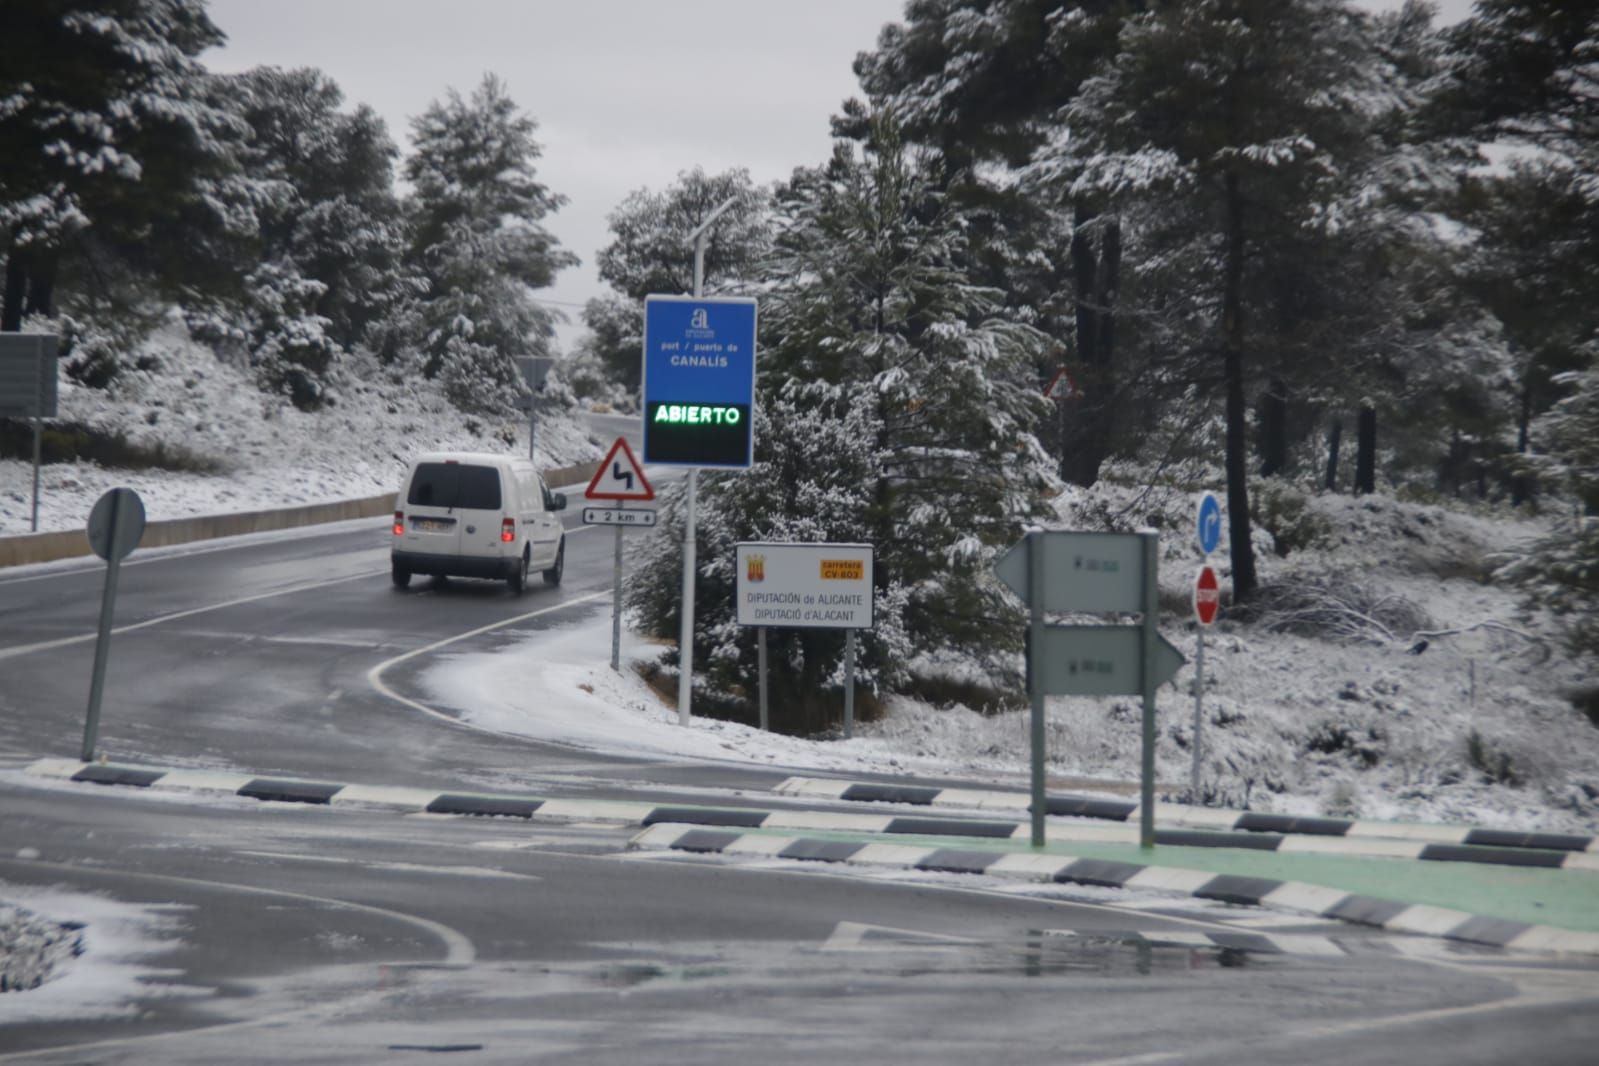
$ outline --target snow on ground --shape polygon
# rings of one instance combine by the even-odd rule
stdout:
[[[1542,532],[1535,521],[1379,497],[1307,498],[1291,523],[1274,523],[1292,548],[1280,556],[1272,532],[1262,531],[1261,579],[1277,588],[1346,589],[1355,603],[1324,625],[1290,619],[1288,603],[1252,621],[1223,620],[1207,634],[1201,795],[1207,804],[1291,813],[1579,832],[1599,832],[1599,731],[1570,702],[1572,692],[1592,683],[1591,666],[1568,658],[1545,620],[1525,612],[1516,591],[1490,580],[1497,558]],[[659,649],[630,637],[622,652],[630,667],[618,676],[609,669],[608,616],[559,637],[442,661],[425,676],[432,698],[488,728],[603,750],[746,761],[795,769],[964,776],[1022,787],[1029,759],[1026,711],[986,714],[895,697],[881,720],[858,723],[853,740],[769,736],[744,725],[696,717],[688,730],[678,726],[676,706],[641,682],[632,666],[655,658]],[[1160,694],[1157,775],[1167,796],[1185,800],[1191,765],[1197,629],[1183,609],[1198,559],[1187,541],[1194,497],[1174,492],[1167,499],[1143,500],[1131,524],[1155,523],[1163,534],[1163,630],[1190,662]],[[1130,783],[1138,780],[1141,706],[1136,699],[1051,698],[1048,713],[1048,767],[1053,777]],[[1108,481],[1093,491],[1068,493],[1058,503],[1063,523],[1123,508],[1137,492]]]
[[[191,457],[215,472],[199,473],[111,468],[88,462],[52,463],[41,467],[38,528],[42,532],[82,528],[96,499],[112,487],[130,487],[140,494],[150,521],[368,497],[396,490],[410,456],[431,449],[526,452],[526,421],[488,424],[464,419],[429,381],[400,377],[363,355],[353,356],[333,394],[333,405],[318,413],[300,412],[284,399],[259,392],[246,369],[217,360],[207,348],[190,340],[180,320],[165,322],[140,348],[149,369],[128,369],[110,390],[89,389],[61,376],[58,406],[59,420],[123,433],[131,444]],[[570,413],[540,413],[537,462],[546,469],[597,460],[604,449]],[[33,507],[32,458],[0,460],[0,535],[30,532]]]
[[[175,983],[182,971],[158,967],[154,961],[179,947],[183,907],[168,904],[140,905],[124,903],[96,894],[0,882],[0,935],[0,970],[27,992],[0,995],[0,1026],[23,1022],[34,1023],[92,1018],[133,1018],[138,1001],[153,996],[213,996],[214,990]]]

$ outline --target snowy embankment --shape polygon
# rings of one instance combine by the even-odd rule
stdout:
[[[524,452],[527,444],[527,422],[490,423],[461,416],[429,381],[382,366],[366,355],[351,356],[331,391],[331,405],[315,414],[298,411],[286,399],[259,392],[246,369],[219,361],[208,348],[189,340],[181,322],[169,321],[142,345],[134,364],[109,390],[86,388],[61,378],[58,420],[121,436],[137,450],[160,451],[193,469],[186,472],[104,466],[90,462],[47,463],[41,470],[38,530],[44,532],[82,528],[96,499],[112,487],[129,487],[141,494],[149,521],[362,498],[395,491],[411,455],[433,449]],[[537,462],[546,469],[597,460],[603,449],[571,413],[540,413]],[[30,532],[33,503],[31,460],[0,459],[0,536]]]
[[[1498,557],[1541,531],[1536,522],[1377,497],[1296,499],[1291,523],[1260,531],[1262,575],[1270,594],[1255,618],[1222,620],[1206,635],[1202,799],[1210,805],[1280,812],[1592,833],[1599,829],[1599,730],[1570,702],[1573,693],[1592,683],[1590,667],[1567,657],[1547,620],[1524,610],[1517,592],[1491,579]],[[608,617],[601,616],[559,638],[497,652],[446,657],[425,676],[431,697],[487,728],[608,751],[745,761],[790,768],[968,777],[1024,788],[1029,756],[1026,711],[982,713],[895,697],[880,720],[858,724],[854,740],[775,737],[737,723],[698,718],[684,731],[675,710],[631,670],[616,675],[608,667]],[[1057,500],[1062,527],[1085,526],[1138,500],[1141,518],[1163,529],[1162,629],[1191,662],[1159,693],[1157,776],[1167,796],[1183,799],[1190,778],[1196,630],[1185,609],[1198,558],[1187,542],[1194,497],[1183,491],[1160,497],[1109,481]],[[1048,767],[1057,787],[1138,780],[1141,706],[1135,698],[1051,698],[1048,709]],[[622,653],[634,663],[652,660],[660,649],[631,640]],[[1283,556],[1273,549],[1278,537],[1294,546]]]

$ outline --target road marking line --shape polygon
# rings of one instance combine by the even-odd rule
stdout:
[[[480,732],[495,732],[443,713],[400,694],[388,686],[382,679],[382,674],[390,668],[406,661],[461,641],[564,609],[611,596],[611,589],[606,589],[483,626],[418,648],[375,665],[367,674],[368,683],[381,694],[412,709],[456,726]]]
[[[537,881],[545,880],[540,876],[480,866],[432,865],[361,859],[342,856],[330,856],[257,850],[237,850],[234,854],[277,860],[345,865],[377,871],[390,871],[458,876],[504,878]]]
[[[356,580],[365,580],[386,572],[381,570],[371,570],[346,577],[319,581],[189,609],[113,628],[110,633],[117,635],[208,612],[308,590],[327,587]],[[97,633],[86,634],[33,644],[0,649],[0,661],[33,652],[84,643],[97,639]]]

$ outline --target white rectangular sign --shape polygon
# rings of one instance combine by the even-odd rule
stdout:
[[[590,525],[604,525],[650,527],[656,525],[656,510],[646,508],[594,507],[585,507],[582,512],[582,523]]]
[[[739,543],[736,547],[736,583],[737,623],[744,626],[835,628],[871,628],[873,624],[873,547],[861,544]]]

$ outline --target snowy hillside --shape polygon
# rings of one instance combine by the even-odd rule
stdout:
[[[1276,486],[1257,502],[1272,517],[1257,528],[1263,596],[1250,618],[1222,618],[1206,636],[1202,795],[1205,804],[1291,813],[1589,831],[1599,828],[1599,728],[1572,701],[1595,688],[1592,664],[1571,659],[1542,611],[1525,612],[1519,591],[1492,578],[1506,553],[1543,533],[1540,523],[1486,508],[1401,502],[1388,496],[1307,495]],[[1190,774],[1196,632],[1189,603],[1199,556],[1191,544],[1194,495],[1186,491],[1150,492],[1113,474],[1089,490],[1070,490],[1055,502],[1062,529],[1153,526],[1162,530],[1162,630],[1190,662],[1159,695],[1158,779],[1172,798],[1186,796]],[[1136,698],[1056,698],[1050,699],[1049,756],[1051,774],[1132,782],[1138,776],[1140,703]],[[990,719],[964,712],[936,725],[900,702],[887,720],[867,726],[867,735],[896,739],[912,757],[933,756],[972,769],[1026,768],[1026,713],[1009,712]],[[1214,557],[1226,586],[1225,552]]]
[[[209,349],[190,340],[180,320],[172,319],[142,344],[129,369],[107,390],[86,388],[61,377],[59,420],[122,436],[135,448],[161,451],[194,471],[114,468],[86,462],[48,463],[41,472],[39,531],[82,528],[97,497],[112,487],[129,486],[142,496],[149,521],[372,496],[396,490],[409,456],[429,448],[526,452],[527,424],[523,421],[492,423],[463,415],[444,398],[436,384],[380,365],[360,352],[341,362],[328,408],[313,415],[258,389],[245,369],[218,360]],[[602,450],[570,409],[553,400],[539,415],[537,463],[550,469],[599,459]],[[32,462],[0,458],[0,535],[29,532],[32,507]]]
[[[1518,591],[1492,578],[1507,552],[1541,535],[1541,524],[1487,509],[1402,502],[1386,496],[1304,495],[1284,486],[1262,494],[1266,550],[1259,553],[1264,595],[1249,619],[1220,621],[1206,638],[1204,795],[1211,804],[1295,813],[1589,830],[1599,826],[1599,728],[1572,705],[1572,698],[1594,684],[1590,665],[1571,660],[1542,612],[1525,613]],[[1075,773],[1128,776],[1137,768],[1137,709],[1133,701],[1061,700],[1054,721],[1059,759]],[[1188,543],[1194,497],[1175,491],[1163,500],[1144,501],[1145,517],[1163,528],[1163,629],[1193,662],[1196,635],[1187,605],[1198,557]],[[1185,788],[1191,762],[1192,668],[1163,690],[1158,779]],[[1062,518],[1119,510],[1134,498],[1134,490],[1104,483],[1061,501]]]

